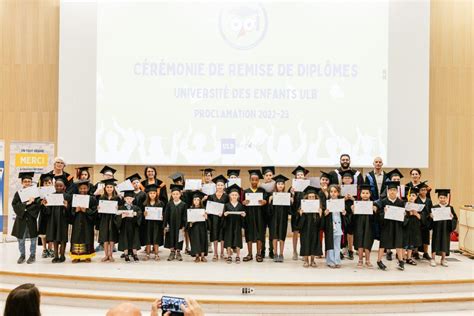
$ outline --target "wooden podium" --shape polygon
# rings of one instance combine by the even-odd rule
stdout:
[[[462,207],[459,214],[459,249],[464,252],[474,255],[474,208]]]

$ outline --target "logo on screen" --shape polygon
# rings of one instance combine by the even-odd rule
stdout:
[[[221,10],[219,18],[219,26],[220,32],[223,38],[231,47],[242,50],[246,50],[256,47],[263,39],[267,31],[268,21],[266,12],[261,4],[243,4],[239,5],[232,5]]]
[[[235,149],[236,144],[235,139],[231,138],[226,138],[228,139],[221,139],[221,154],[235,154]]]

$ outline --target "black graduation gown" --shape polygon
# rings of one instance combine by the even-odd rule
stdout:
[[[192,256],[201,255],[199,254],[204,253],[207,257],[208,249],[207,226],[207,221],[201,222],[193,222],[195,223],[187,222],[187,229],[189,236],[191,247],[190,252]],[[193,208],[187,209],[192,212]]]
[[[430,217],[431,226],[433,230],[431,247],[432,251],[436,253],[436,255],[441,255],[442,252],[445,252],[447,256],[450,254],[450,235],[456,228],[458,219],[453,207],[449,205],[447,206],[451,209],[451,213],[453,216],[452,220],[438,221],[433,221]],[[432,207],[434,208],[443,207],[440,205],[436,205]]]
[[[294,192],[293,198],[293,202],[291,206],[291,212],[290,210],[291,218],[291,228],[292,232],[298,231],[297,230],[297,221],[298,217],[297,213],[298,211],[301,206],[301,200],[304,199],[305,193],[303,192]],[[289,192],[291,191],[291,187],[290,186]]]
[[[70,186],[67,188],[66,193],[71,194],[79,194],[78,187],[76,183],[72,182]],[[93,195],[95,191],[95,187],[93,184],[89,183],[88,186],[88,193],[89,195]]]
[[[147,245],[152,245],[156,244],[162,247],[164,240],[163,221],[155,220],[146,220],[144,215],[143,217],[142,224],[144,221],[144,232],[145,230],[144,238],[142,246]],[[145,207],[162,207],[164,211],[163,205],[161,201],[157,201],[157,203],[153,205],[149,204],[147,205],[143,205],[143,212],[145,211]]]
[[[223,222],[223,216],[220,217],[216,215],[210,214],[208,214],[208,226],[210,234],[210,242],[217,241],[222,241],[223,239],[223,228],[222,230]],[[215,194],[208,196],[207,202],[208,201],[210,201],[225,204],[228,202],[228,195],[224,192],[220,199]]]
[[[186,204],[182,201],[176,205],[172,200],[165,206],[163,227],[165,228],[168,227],[168,230],[165,235],[165,248],[172,249],[181,250],[183,246],[183,241],[179,242],[179,231],[186,226],[186,215],[187,209]]]
[[[68,243],[68,231],[69,225],[72,219],[71,216],[71,208],[72,196],[66,193],[63,193],[64,198],[67,202],[68,207],[60,206],[46,206],[46,212],[49,218],[47,225],[46,234],[46,240],[49,242],[55,242]]]
[[[346,214],[345,216],[349,219],[346,224],[345,226],[344,233],[344,237],[347,238],[347,234],[353,235],[354,233],[354,227],[353,214],[352,207],[354,203],[354,201],[350,199],[349,200],[345,200],[345,206]]]
[[[166,186],[162,181],[156,178],[154,183],[158,186],[158,198],[166,207],[166,205],[168,202],[168,198]],[[148,179],[146,179],[141,182],[141,185],[145,188],[149,183]]]
[[[265,222],[264,222],[266,214],[263,213],[267,211],[265,206],[246,206],[245,231],[245,238],[246,242],[250,242],[265,241]],[[249,188],[244,191],[244,199],[246,193],[263,193],[263,200],[267,200],[267,194],[264,189],[259,187],[255,192]]]
[[[288,221],[288,216],[291,210],[291,206],[273,205],[273,202],[267,206],[270,213],[270,219],[271,217],[270,226],[270,240],[280,240],[285,241],[287,235]]]
[[[392,203],[387,197],[377,201],[373,204],[377,207],[377,215],[376,215],[381,226],[380,248],[392,249],[399,248],[403,248],[404,244],[403,230],[403,226],[404,222],[389,220],[384,219],[385,211],[385,206],[390,205],[405,208],[405,202],[398,198]]]
[[[187,208],[190,208],[192,206],[193,200],[194,191],[188,190],[183,190],[182,193],[182,199],[186,204]]]
[[[405,217],[404,226],[403,239],[404,237],[404,247],[408,247],[411,249],[415,249],[422,245],[421,232],[421,219],[416,218],[416,216],[412,215],[408,215],[409,213],[407,212]],[[420,217],[422,215],[420,212]]]
[[[242,248],[242,229],[246,220],[247,219],[239,215],[232,215],[223,216],[223,225],[224,247],[227,248]],[[225,204],[224,211],[235,212],[245,212],[245,208],[239,201],[235,207],[229,202]]]
[[[119,232],[115,222],[116,215],[112,214],[98,213],[99,231],[99,243],[110,242],[119,242]],[[110,200],[116,200],[120,209],[121,200],[118,196]],[[98,200],[108,200],[102,197]]]
[[[122,215],[115,215],[115,223],[119,231],[118,246],[118,251],[123,251],[131,249],[139,250],[141,246],[140,241],[139,230],[140,224],[142,220],[142,213],[141,209],[137,206],[132,204],[130,210],[124,205],[119,207],[119,211],[124,211],[129,210],[137,213],[136,216],[130,217],[126,217],[122,218]]]
[[[326,208],[326,200],[323,207],[323,213],[322,226],[324,230],[325,238],[325,251],[334,249],[334,231],[332,213],[327,214],[329,215],[324,215]],[[346,209],[346,213],[345,217],[341,212],[341,226],[343,233],[343,237],[347,236],[346,235],[346,228],[350,223],[351,219],[352,221],[351,213],[348,213]],[[346,238],[341,238],[341,247],[344,247],[347,243]]]
[[[407,188],[418,187],[418,185],[414,185],[412,181],[411,181],[404,186]],[[427,196],[430,200],[431,198],[430,191],[427,192]]]
[[[354,223],[354,248],[357,249],[361,248],[363,249],[367,249],[371,250],[373,245],[374,239],[373,231],[374,219],[374,215],[360,215],[352,214],[352,220]]]
[[[330,177],[331,175],[330,183],[333,184],[343,184],[339,182],[339,177],[335,170],[329,172]],[[361,171],[358,175],[356,178],[354,175],[353,179],[353,183],[357,184],[359,185],[364,183],[364,179]],[[343,172],[341,168],[337,168],[338,171],[341,176]],[[354,169],[351,168],[354,172],[358,170]]]
[[[13,236],[19,239],[23,239],[26,229],[28,229],[28,233],[27,238],[35,238],[38,236],[37,225],[37,220],[40,209],[39,204],[39,199],[37,199],[32,203],[30,205],[26,205],[26,202],[22,203],[19,195],[17,191],[13,198],[12,202],[12,206],[15,213],[16,217],[12,230],[12,236]]]
[[[65,181],[66,191],[64,192],[69,193],[68,190],[71,185],[72,185],[74,178],[74,176],[73,176],[68,173],[64,171],[63,172],[62,178],[63,177]],[[54,172],[54,170],[52,170],[46,174],[50,174],[52,177],[53,178],[55,177]]]
[[[94,196],[90,196],[89,205],[85,212],[76,212],[76,208],[74,207],[71,208],[72,225],[71,244],[83,244],[92,245],[94,242],[94,228],[95,218],[97,215],[97,201]]]
[[[297,227],[300,234],[300,256],[322,256],[322,243],[320,239],[320,231],[322,222],[321,218],[318,213],[304,213],[300,216],[298,212],[297,217]]]
[[[416,203],[425,205],[421,213],[421,234],[422,244],[430,245],[430,231],[431,230],[429,218],[433,204],[432,205],[432,200],[428,198],[424,201],[418,196],[414,203]],[[421,252],[424,249],[420,249]]]
[[[132,204],[138,206],[143,212],[143,205],[145,202],[147,197],[146,193],[140,190],[141,191],[135,192],[134,193],[134,199],[132,203]],[[142,246],[145,245],[145,227],[146,221],[143,219],[140,223],[139,232],[140,242]]]

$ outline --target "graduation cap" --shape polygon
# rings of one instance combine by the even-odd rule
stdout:
[[[405,197],[406,197],[410,194],[412,193],[417,194],[419,193],[419,188],[417,187],[413,187],[405,186]]]
[[[450,189],[436,189],[435,192],[436,194],[437,192],[438,196],[444,196],[448,197],[450,194]]]
[[[89,185],[90,181],[87,179],[83,179],[85,180],[79,180],[74,182],[74,185],[75,183],[77,187],[81,186],[82,185]]]
[[[416,186],[416,187],[421,190],[423,188],[428,188],[427,182],[429,181],[424,181],[420,183]]]
[[[400,179],[404,177],[400,170],[398,169],[394,169],[392,170],[386,174],[388,178],[389,179],[393,179],[391,178],[395,175],[397,175],[401,178]]]
[[[283,183],[289,180],[288,178],[283,175],[279,174],[281,175],[278,175],[272,178],[276,183],[280,182],[284,182]]]
[[[54,176],[54,179],[56,182],[59,181],[63,182],[64,184],[67,183],[67,177],[64,175],[57,175],[59,176]]]
[[[124,190],[126,191],[122,191],[122,192],[125,198],[126,197],[133,197],[134,199],[135,195],[135,194],[133,190]]]
[[[151,191],[155,191],[155,193],[158,189],[158,186],[155,184],[150,184],[145,187],[145,192],[147,193]]]
[[[126,178],[126,180],[130,180],[132,182],[136,180],[141,180],[141,176],[137,173],[134,174]]]
[[[32,180],[34,176],[35,173],[33,172],[20,172],[18,177],[23,180],[26,179],[30,179]]]
[[[265,173],[272,172],[270,173],[275,174],[275,167],[273,166],[265,166],[261,168],[262,172],[262,174],[267,174]]]
[[[170,186],[170,190],[171,192],[175,191],[179,191],[183,190],[183,186],[182,185],[172,184]]]
[[[184,180],[184,174],[180,172],[176,172],[172,174],[168,177],[168,178],[172,180],[174,182],[181,181],[179,180]]]
[[[101,181],[99,181],[105,185],[113,185],[117,184],[114,182],[118,181],[117,179],[113,178],[109,179],[105,179]]]
[[[235,184],[231,185],[231,186],[227,188],[227,193],[229,194],[233,192],[237,192],[240,193],[240,189],[241,190],[239,186],[236,184]]]
[[[204,175],[209,174],[207,173],[211,173],[216,170],[212,168],[203,168],[205,169],[200,169],[200,170],[203,174]]]
[[[206,197],[206,194],[201,191],[196,190],[196,191],[193,192],[193,199],[196,198],[200,198],[202,200],[205,195]]]
[[[213,182],[217,184],[219,182],[221,182],[225,184],[229,181],[222,175],[220,175],[212,179]]]
[[[239,177],[240,173],[240,170],[238,169],[228,169],[227,171],[227,175],[228,177],[233,176]]]
[[[386,183],[387,189],[391,189],[394,188],[398,189],[398,188],[400,184],[400,182],[398,181],[387,181]]]
[[[328,173],[324,171],[321,171],[320,169],[321,174],[320,178],[326,178],[330,180],[331,180],[331,175]]]
[[[79,167],[74,168],[80,172],[85,171],[87,171],[92,167],[88,166],[82,166],[80,167]]]
[[[262,172],[258,169],[251,169],[253,170],[248,170],[250,177],[254,175],[258,176],[260,178],[258,179],[263,179],[263,177]]]
[[[349,170],[345,170],[341,172],[341,176],[344,177],[349,177],[353,178],[355,174],[355,172],[351,169],[347,169]]]
[[[301,172],[306,176],[309,172],[310,171],[305,168],[299,165],[299,166],[296,167],[292,172],[292,174],[296,176],[296,174],[299,172]]]
[[[369,190],[371,193],[371,188],[372,188],[370,184],[361,184],[361,186],[360,184],[358,188],[359,190],[360,191],[365,190]]]
[[[46,181],[51,180],[53,179],[53,175],[50,173],[44,173],[46,174],[41,174],[40,177],[40,182],[43,183]]]
[[[103,174],[108,173],[106,172],[111,172],[112,174],[116,174],[115,173],[117,170],[109,166],[105,166],[101,169],[100,173]]]
[[[315,194],[319,194],[317,193],[321,190],[320,189],[313,186],[308,186],[304,189],[304,193],[307,194],[313,193]]]

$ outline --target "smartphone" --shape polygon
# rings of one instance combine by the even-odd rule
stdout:
[[[173,315],[180,314],[184,314],[180,306],[182,305],[187,306],[184,298],[175,297],[167,296],[163,296],[161,299],[163,313],[167,311],[170,311]]]

